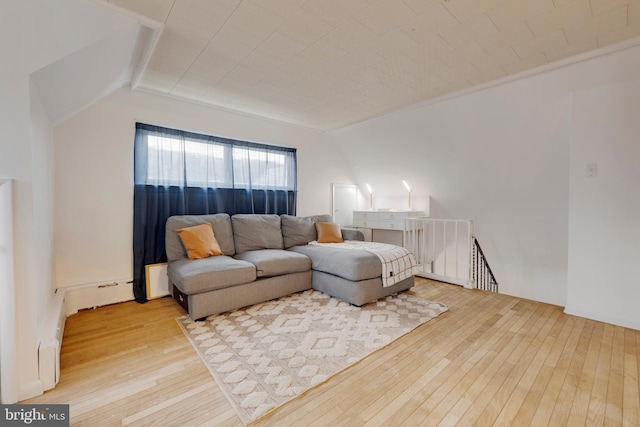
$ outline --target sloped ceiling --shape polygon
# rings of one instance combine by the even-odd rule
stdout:
[[[121,87],[130,84],[137,66],[141,58],[141,53],[151,36],[147,28],[140,26],[131,26],[109,37],[61,59],[33,73],[32,77],[45,110],[52,125],[58,124],[89,105]]]
[[[32,51],[40,50],[38,68],[30,74],[30,78],[52,126],[57,125],[77,112],[122,86],[131,84],[142,71],[162,28],[161,24],[125,9],[109,6],[102,2],[91,2],[83,0],[58,0],[54,3],[47,0],[37,0],[29,23],[40,36],[37,46],[31,46]]]
[[[149,91],[258,115],[321,130],[330,130],[408,106],[497,80],[636,37],[640,34],[640,0],[104,0],[164,23],[165,29],[137,87]]]

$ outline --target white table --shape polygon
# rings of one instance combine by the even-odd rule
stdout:
[[[422,211],[410,210],[363,210],[361,211],[354,211],[353,216],[353,226],[364,231],[366,240],[377,242],[394,244],[402,247],[404,243],[405,220],[409,218],[423,217],[426,214]]]

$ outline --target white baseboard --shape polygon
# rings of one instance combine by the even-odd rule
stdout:
[[[633,329],[640,330],[640,321],[637,319],[631,319],[614,316],[607,314],[591,312],[571,305],[566,305],[564,311],[565,314],[577,316],[593,320]]]
[[[77,313],[80,309],[95,308],[101,306],[132,300],[134,299],[132,279],[122,279],[107,282],[103,282],[64,288],[66,295],[66,312],[67,316]]]
[[[44,392],[41,380],[37,380],[29,383],[23,384],[20,385],[19,394],[19,401],[25,400],[42,395]]]
[[[419,272],[414,275],[421,277],[434,280],[452,284],[462,286],[466,288],[470,289],[474,288],[473,283],[467,280],[461,279],[445,276],[438,275],[433,273],[425,272]]]

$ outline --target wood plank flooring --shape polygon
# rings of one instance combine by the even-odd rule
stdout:
[[[561,307],[419,279],[410,293],[449,305],[448,311],[256,422],[254,426],[527,426],[640,425],[640,331],[615,326],[564,314]],[[24,403],[69,403],[72,426],[242,426],[241,422],[174,320],[185,312],[174,300],[164,298],[142,305],[130,302],[83,311],[67,319],[61,357],[61,380],[56,388]]]

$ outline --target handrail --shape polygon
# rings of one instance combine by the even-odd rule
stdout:
[[[474,234],[473,220],[437,219],[425,217],[407,219],[405,224],[404,241],[404,246],[415,255],[418,265],[417,275],[436,280],[459,285],[469,288],[475,288],[497,292],[498,286],[495,276],[489,267],[485,256]]]
[[[459,285],[469,288],[474,287],[471,275],[473,228],[473,223],[469,220],[443,219],[436,219],[425,217],[406,219],[404,240],[405,247],[415,255],[419,271],[416,275],[436,280]]]
[[[494,292],[498,292],[498,283],[490,267],[478,241],[475,237],[474,239],[473,268],[472,276],[476,285],[476,288]]]

